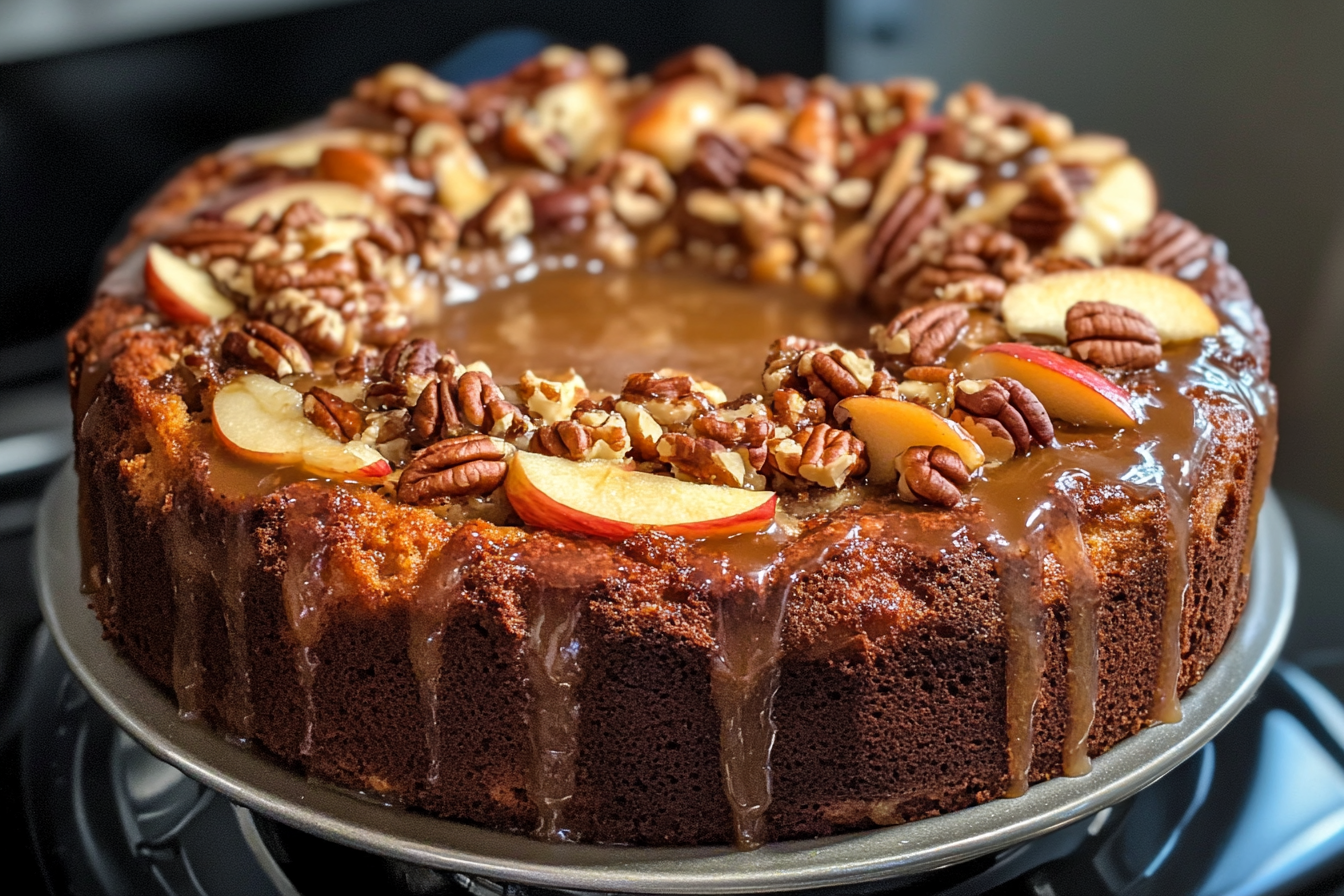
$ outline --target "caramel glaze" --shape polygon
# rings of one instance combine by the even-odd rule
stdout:
[[[1091,535],[1080,523],[1079,494],[1090,489],[1118,489],[1139,500],[1161,502],[1171,546],[1159,668],[1153,686],[1152,721],[1179,719],[1183,624],[1188,614],[1191,502],[1214,423],[1201,407],[1253,420],[1261,435],[1253,504],[1257,510],[1272,467],[1275,397],[1268,380],[1263,328],[1242,284],[1223,268],[1206,288],[1226,322],[1218,338],[1168,349],[1158,368],[1121,377],[1139,412],[1139,425],[1114,431],[1059,425],[1056,444],[987,471],[969,487],[960,527],[924,526],[926,508],[885,508],[881,530],[858,535],[905,544],[934,557],[969,531],[994,555],[1005,643],[1006,793],[1022,794],[1032,773],[1033,723],[1040,694],[1047,615],[1038,586],[1048,569],[1061,571],[1067,585],[1068,723],[1063,767],[1068,775],[1086,773],[1098,682],[1097,607],[1106,590],[1096,579],[1089,556]],[[516,277],[495,296],[447,304],[436,326],[440,342],[466,360],[482,357],[506,379],[525,368],[577,367],[593,385],[616,388],[623,373],[652,366],[684,367],[732,391],[753,386],[765,342],[789,332],[854,344],[868,321],[789,296],[673,275],[568,273],[563,258],[543,278]],[[831,525],[818,517],[802,539],[772,532],[701,544],[703,586],[716,596],[712,691],[719,714],[723,781],[738,845],[751,847],[766,840],[765,819],[771,798],[772,704],[779,682],[781,635],[791,592],[857,535],[839,514]],[[574,793],[583,651],[577,635],[587,600],[622,574],[580,540],[543,536],[523,543],[511,556],[529,621],[525,641],[533,761],[528,790],[543,838],[567,839],[564,810]],[[306,701],[300,756],[313,751],[314,687],[326,605],[341,586],[329,575],[327,522],[311,520],[284,527],[283,601],[293,642],[295,671]],[[226,536],[218,564],[189,547],[202,534],[185,510],[173,509],[166,528],[176,610],[172,678],[184,716],[194,714],[198,675],[195,596],[215,570],[245,566],[256,551],[255,536],[241,529]],[[420,686],[431,787],[441,774],[437,681],[444,621],[460,591],[468,547],[446,548],[419,589],[410,622],[408,654]],[[308,478],[302,471],[261,468],[206,448],[210,488],[221,497],[250,504]],[[224,609],[240,709],[228,724],[244,736],[252,727],[245,658],[244,590],[231,578],[214,586],[229,594]],[[101,532],[86,518],[84,536],[92,541],[89,579],[98,591],[118,588],[118,520],[107,518]],[[75,407],[81,423],[98,413],[95,399],[116,348],[88,353],[76,378]],[[824,648],[841,652],[852,646],[856,633],[837,630]],[[134,293],[133,276],[119,269],[112,280]],[[114,342],[146,324],[132,317]]]

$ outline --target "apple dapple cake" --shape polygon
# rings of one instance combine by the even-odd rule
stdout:
[[[716,47],[698,47],[634,77],[617,50],[553,48],[497,79],[459,87],[402,64],[360,82],[317,123],[228,145],[178,173],[136,217],[69,343],[87,590],[107,635],[130,662],[174,694],[182,715],[254,744],[302,772],[457,820],[554,839],[650,844],[758,843],[888,825],[1023,792],[1032,781],[1086,773],[1092,758],[1151,723],[1179,718],[1179,697],[1216,659],[1246,599],[1249,550],[1277,433],[1266,326],[1220,241],[1160,207],[1150,173],[1119,137],[1075,133],[1067,117],[973,83],[936,104],[933,84],[912,78],[871,85],[748,72]]]

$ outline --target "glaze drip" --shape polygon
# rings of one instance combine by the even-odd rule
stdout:
[[[1008,783],[1004,796],[1020,796],[1026,793],[1033,752],[1033,719],[1045,667],[1045,610],[1040,598],[1040,539],[1034,539],[998,557],[996,564],[1000,587],[999,595],[1006,631],[1007,658],[1005,671]]]
[[[234,733],[244,739],[252,738],[254,721],[246,628],[246,582],[248,574],[256,566],[257,556],[246,516],[239,516],[230,530],[226,542],[224,577],[219,590],[221,596],[223,616],[228,637],[231,668],[230,679],[230,695],[225,704],[226,722]]]
[[[285,526],[286,566],[282,587],[282,593],[293,642],[295,667],[304,703],[304,719],[299,751],[301,756],[310,756],[313,750],[316,715],[314,688],[319,661],[314,651],[323,631],[326,600],[331,592],[327,564],[328,542],[325,523],[316,519],[306,526],[307,520],[287,521]]]
[[[172,680],[180,718],[188,720],[199,719],[202,706],[203,668],[200,655],[200,595],[210,583],[212,568],[202,551],[201,543],[192,537],[191,520],[185,507],[175,506],[165,515],[164,532],[164,547],[170,573],[174,607],[174,626],[172,660]]]
[[[780,681],[781,636],[790,595],[797,582],[820,569],[828,557],[857,534],[857,528],[821,532],[815,552],[800,563],[789,563],[782,552],[785,543],[777,532],[726,538],[718,563],[706,571],[705,582],[728,581],[717,606],[715,650],[711,658],[711,693],[720,718],[720,758],[724,789],[733,819],[734,838],[738,848],[755,848],[766,842],[765,817],[772,798],[771,756],[777,732],[772,709]]]
[[[1063,499],[1059,504],[1051,529],[1055,555],[1064,567],[1069,593],[1067,633],[1067,689],[1069,704],[1069,718],[1063,748],[1063,772],[1072,777],[1086,774],[1091,768],[1088,739],[1095,716],[1099,679],[1099,637],[1097,623],[1097,610],[1100,597],[1095,571],[1088,556],[1076,504]]]
[[[529,626],[525,638],[525,658],[531,693],[530,726],[533,754],[528,793],[539,814],[536,836],[554,842],[572,839],[562,816],[575,791],[579,711],[577,692],[582,676],[579,630],[587,597],[596,584],[596,576],[584,561],[580,546],[548,544],[523,549],[509,558],[532,576],[524,591]]]
[[[410,606],[408,621],[408,655],[419,686],[428,758],[426,784],[431,790],[439,784],[441,764],[441,742],[439,708],[439,680],[443,662],[442,643],[451,609],[462,597],[463,569],[467,554],[456,537],[430,562],[422,576]]]

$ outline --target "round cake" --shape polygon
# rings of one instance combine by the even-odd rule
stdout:
[[[618,50],[551,48],[502,77],[459,88],[406,64],[361,81],[317,123],[232,144],[179,172],[134,218],[69,346],[86,588],[108,638],[146,675],[174,693],[181,712],[313,776],[444,817],[559,840],[643,844],[755,844],[890,825],[1016,794],[1050,776],[1086,774],[1092,758],[1152,723],[1179,719],[1179,697],[1216,659],[1247,598],[1248,558],[1277,435],[1266,327],[1221,242],[1160,207],[1152,176],[1119,137],[1075,133],[1067,117],[973,83],[936,105],[934,85],[914,78],[862,84],[753,73],[706,45],[631,77]]]

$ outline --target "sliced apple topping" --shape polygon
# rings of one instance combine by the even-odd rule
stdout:
[[[869,481],[878,484],[895,482],[898,474],[896,461],[907,449],[919,446],[948,448],[958,455],[969,471],[973,472],[985,463],[985,455],[973,437],[960,425],[915,402],[874,396],[861,395],[848,398],[836,405],[835,416],[842,425],[848,421],[854,434],[865,443],[869,457]]]
[[[144,271],[146,291],[162,313],[173,321],[186,324],[207,324],[228,316],[236,310],[235,303],[219,291],[210,275],[177,255],[163,245],[153,243],[147,250]]]
[[[305,180],[274,187],[248,197],[229,207],[224,213],[224,219],[250,226],[266,214],[278,219],[295,202],[307,200],[329,218],[356,216],[379,220],[386,217],[386,212],[371,193],[342,181]]]
[[[1059,239],[1058,247],[1063,255],[1084,258],[1096,262],[1127,239],[1139,233],[1156,214],[1158,207],[1157,191],[1152,175],[1144,164],[1132,156],[1126,156],[1101,168],[1092,187],[1078,196],[1079,218]]]
[[[1086,364],[1049,349],[1020,343],[996,343],[977,350],[965,362],[963,369],[967,376],[982,379],[1009,377],[1020,382],[1035,395],[1052,418],[1081,425],[1120,427],[1132,425],[1136,422],[1128,392]]]
[[[215,434],[229,450],[248,460],[277,466],[301,464],[319,475],[340,479],[372,480],[384,477],[391,472],[391,464],[371,447],[360,442],[341,442],[328,435],[304,415],[302,394],[290,387],[258,374],[246,374],[225,385],[216,394],[213,404],[212,421]]]
[[[1045,337],[1062,343],[1067,340],[1066,318],[1071,307],[1081,302],[1105,302],[1138,311],[1150,321],[1164,344],[1178,343],[1215,335],[1219,328],[1219,320],[1200,295],[1186,283],[1173,277],[1139,268],[1125,267],[1105,268],[1062,272],[1015,284],[1006,291],[1002,303],[1002,313],[1006,328],[1014,338]]]
[[[631,112],[627,120],[626,147],[657,157],[673,173],[680,173],[691,160],[698,136],[721,120],[734,103],[717,83],[708,77],[691,75],[658,86]]]
[[[763,530],[773,523],[776,497],[773,493],[686,482],[673,478],[629,470],[606,461],[574,461],[527,452],[514,454],[505,483],[506,494],[515,511],[530,526],[612,539],[626,538],[645,528],[688,537],[722,536]]]

